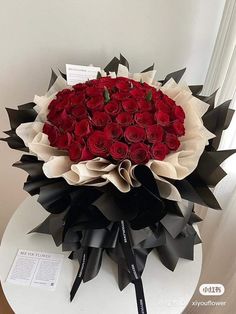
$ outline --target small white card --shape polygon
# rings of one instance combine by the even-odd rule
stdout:
[[[102,71],[100,67],[89,66],[75,65],[70,64],[66,64],[66,68],[67,82],[68,85],[74,85],[79,83],[83,83],[87,81],[88,80],[96,79],[97,77],[98,72]]]
[[[63,254],[58,254],[42,252],[23,250],[18,250],[18,251],[6,281],[7,282],[19,285],[36,287],[40,287],[44,288],[48,290],[55,290],[58,279],[61,269],[64,256]]]

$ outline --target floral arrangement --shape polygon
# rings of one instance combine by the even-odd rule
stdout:
[[[56,245],[62,244],[62,250],[71,251],[70,258],[79,260],[80,267],[71,291],[72,301],[81,282],[93,279],[99,271],[104,252],[117,263],[119,272],[118,280],[119,288],[123,289],[130,282],[134,283],[139,314],[147,313],[141,277],[149,253],[155,250],[158,254],[162,263],[170,270],[174,270],[179,258],[193,259],[193,246],[201,241],[192,224],[202,220],[194,213],[194,203],[217,209],[221,208],[209,187],[215,186],[226,174],[219,164],[236,151],[217,151],[222,132],[227,128],[234,112],[229,108],[230,100],[214,109],[215,92],[212,96],[199,96],[202,86],[189,86],[179,82],[186,69],[168,74],[164,80],[158,82],[154,79],[156,72],[152,66],[140,73],[130,74],[128,61],[121,55],[120,59],[115,58],[99,73],[97,78],[71,86],[67,84],[66,75],[62,73],[58,77],[53,71],[48,91],[44,97],[35,96],[34,102],[18,106],[18,110],[8,109],[11,128],[6,139],[10,147],[27,152],[15,166],[24,169],[29,175],[23,188],[32,195],[39,194],[38,202],[50,213],[47,219],[30,232],[40,232],[52,235]]]

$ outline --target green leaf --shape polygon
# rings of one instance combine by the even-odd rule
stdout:
[[[98,79],[102,77],[101,72],[98,71],[97,75],[97,79]]]
[[[108,103],[110,100],[110,95],[108,90],[105,86],[104,88],[104,93],[105,103]]]
[[[152,99],[152,92],[150,89],[146,96],[146,99],[149,103]]]

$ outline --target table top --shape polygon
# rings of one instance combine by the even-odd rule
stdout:
[[[104,258],[101,269],[97,277],[91,281],[81,285],[72,304],[69,300],[70,291],[74,280],[78,270],[78,262],[65,258],[63,264],[62,269],[56,289],[54,292],[37,288],[14,285],[6,282],[6,279],[18,249],[23,249],[37,251],[42,251],[52,253],[62,253],[61,247],[56,247],[51,236],[42,234],[26,234],[46,218],[48,214],[37,201],[35,197],[29,197],[18,208],[12,217],[7,227],[3,237],[0,249],[0,277],[4,293],[9,303],[16,314],[47,314],[51,313],[64,314],[119,314],[123,313],[132,314],[137,314],[134,286],[130,283],[121,293],[118,287],[116,280],[117,274],[117,265],[104,254]],[[202,261],[202,246],[199,244],[194,247],[194,261],[180,259],[174,272],[167,269],[162,265],[158,257],[155,253],[151,253],[148,258],[144,272],[142,276],[147,306],[148,314],[178,314],[182,312],[190,300],[196,288],[200,276]],[[62,252],[67,258],[69,253]]]

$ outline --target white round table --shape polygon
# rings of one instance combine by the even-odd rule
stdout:
[[[73,282],[78,270],[78,262],[65,258],[63,264],[56,290],[53,292],[37,288],[14,285],[6,282],[6,279],[18,249],[22,249],[55,253],[62,253],[61,248],[55,246],[51,236],[38,233],[26,235],[31,230],[46,218],[48,214],[34,198],[27,198],[18,208],[12,217],[7,227],[3,237],[0,249],[0,277],[4,293],[10,305],[16,314],[122,314],[137,314],[134,286],[130,283],[121,293],[118,287],[116,280],[117,274],[117,269],[115,264],[104,253],[104,260],[100,271],[97,277],[93,280],[84,284],[82,283],[72,303],[70,303],[69,298],[70,292]],[[200,276],[202,261],[202,248],[200,243],[194,247],[194,261],[180,259],[174,273],[167,269],[162,265],[156,254],[151,253],[148,258],[145,270],[142,276],[148,313],[149,314],[180,314],[188,304],[196,288]],[[67,257],[69,253],[63,253]]]

